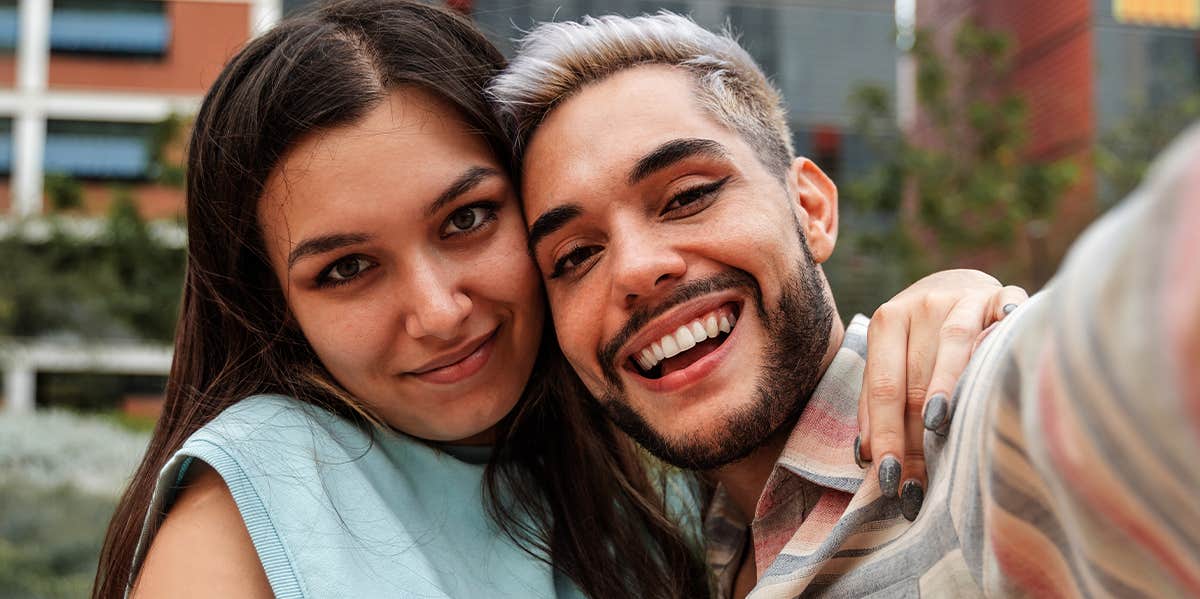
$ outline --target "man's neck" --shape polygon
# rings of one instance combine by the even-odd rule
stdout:
[[[784,425],[749,455],[742,459],[709,472],[708,476],[723,486],[731,501],[748,521],[755,516],[757,504],[775,464],[786,445],[795,423],[794,419]],[[841,346],[846,330],[835,312],[829,338],[829,343],[826,353],[823,357],[820,372],[822,378]]]

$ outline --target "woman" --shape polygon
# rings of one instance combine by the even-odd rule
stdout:
[[[484,85],[503,65],[503,58],[467,21],[434,7],[397,0],[346,0],[284,23],[249,44],[227,65],[202,103],[190,142],[187,195],[189,262],[166,405],[147,452],[113,518],[93,596],[132,597],[493,596],[691,597],[708,593],[694,538],[695,493],[685,482],[654,467],[589,403],[552,342],[535,267],[527,256],[518,202],[505,170],[508,149],[482,95]]]

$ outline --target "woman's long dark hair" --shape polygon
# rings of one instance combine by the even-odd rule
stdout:
[[[299,331],[288,323],[284,294],[268,264],[256,218],[256,205],[268,177],[286,151],[305,135],[358,121],[399,86],[418,85],[452,103],[506,164],[511,150],[484,97],[485,83],[505,65],[504,57],[465,19],[445,10],[406,0],[344,0],[288,20],[246,46],[226,66],[206,96],[196,118],[188,151],[187,187],[188,265],[165,407],[143,459],[116,510],[103,547],[92,598],[119,598],[129,583],[133,556],[159,471],[186,439],[226,408],[251,394],[278,393],[321,406],[369,426],[368,418],[324,369]],[[484,476],[488,509],[504,531],[534,556],[548,561],[592,597],[691,597],[707,595],[705,573],[697,555],[666,515],[661,480],[631,442],[612,429],[568,368],[548,330],[533,376],[517,408],[500,423],[497,448]]]

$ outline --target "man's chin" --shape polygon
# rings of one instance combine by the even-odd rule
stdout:
[[[691,470],[710,470],[735,462],[748,456],[770,439],[775,431],[787,423],[793,409],[781,414],[778,409],[766,409],[754,402],[732,409],[724,404],[717,414],[698,409],[705,406],[693,405],[678,414],[667,415],[662,419],[670,423],[665,426],[656,426],[623,401],[609,398],[600,402],[612,421],[623,431],[658,459],[674,466]]]

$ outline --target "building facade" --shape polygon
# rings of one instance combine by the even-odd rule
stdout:
[[[133,191],[143,215],[150,218],[173,217],[182,212],[182,194],[176,187],[160,184],[153,144],[158,126],[173,116],[185,118],[197,108],[200,99],[225,62],[250,37],[280,19],[283,0],[0,0],[0,214],[10,217],[30,217],[54,210],[53,199],[46,194],[46,180],[69,178],[82,186],[83,211],[94,214],[103,211],[115,184]]]
[[[664,10],[689,15],[703,26],[716,30],[728,25],[782,91],[787,102],[797,152],[812,157],[838,180],[866,171],[872,162],[866,145],[853,131],[851,114],[847,100],[857,86],[869,82],[892,90],[896,82],[896,62],[900,55],[895,44],[894,0],[793,0],[785,3],[768,0],[533,0],[517,3],[500,0],[449,0],[446,4],[470,16],[504,53],[512,57],[515,39],[538,22],[576,20],[585,15],[621,14],[629,17]],[[314,0],[285,0],[285,13],[312,4]]]
[[[171,220],[183,214],[183,193],[178,181],[166,182],[161,171],[167,162],[182,160],[181,147],[166,148],[160,139],[169,123],[185,123],[226,61],[253,35],[276,23],[283,13],[282,0],[0,0],[0,236],[22,231],[29,236],[42,216],[66,210],[77,227],[69,229],[90,238],[108,205],[119,193],[131,198],[143,218]],[[0,371],[3,375],[2,409],[21,412],[33,409],[39,395],[39,380],[48,374],[99,373],[115,376],[159,377],[166,374],[172,362],[169,347],[136,340],[87,340],[68,331],[53,331],[50,336],[0,338]],[[183,243],[182,230],[165,221],[166,240],[171,246]],[[66,181],[78,206],[55,206]],[[88,302],[85,298],[54,298],[66,302]],[[45,239],[33,234],[29,242],[36,245]]]
[[[1069,226],[1079,229],[1094,212],[1093,199],[1105,194],[1094,169],[1094,150],[1105,143],[1105,135],[1137,116],[1162,109],[1200,92],[1200,0],[954,0],[920,0],[917,5],[917,26],[930,30],[950,33],[968,18],[990,29],[1009,33],[1015,42],[1014,69],[1008,85],[1023,96],[1028,104],[1030,132],[1027,159],[1036,160],[1077,159],[1084,167],[1080,190],[1064,208]]]

